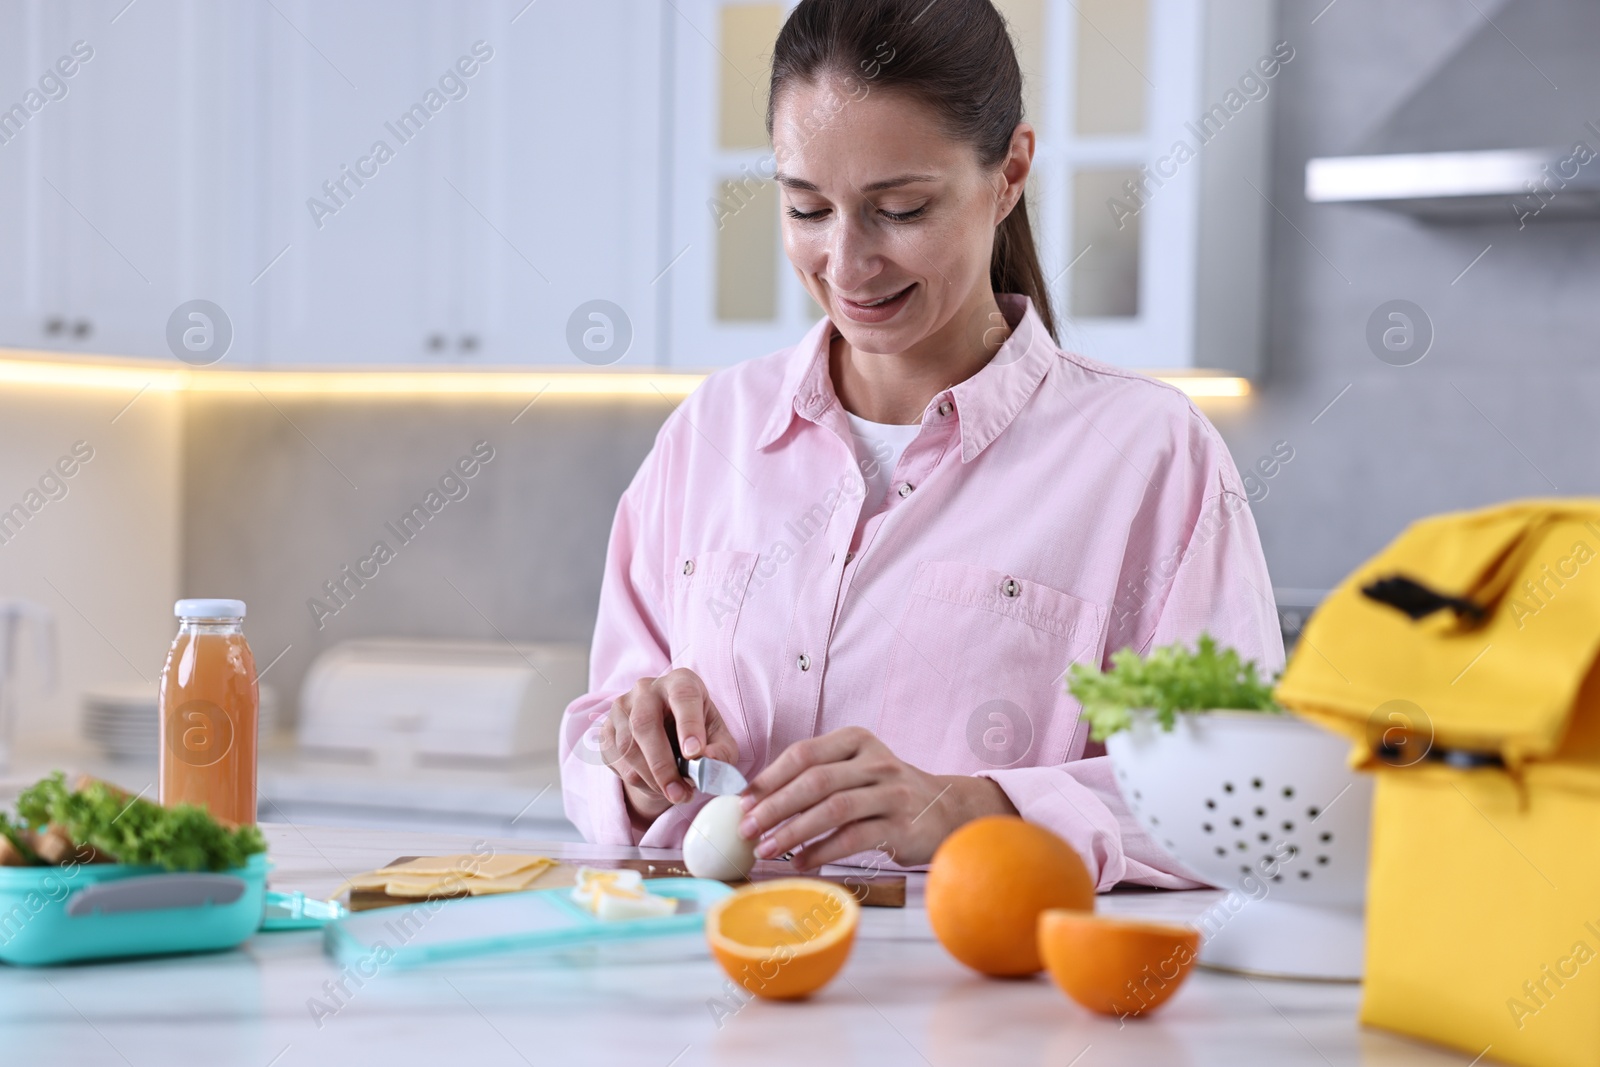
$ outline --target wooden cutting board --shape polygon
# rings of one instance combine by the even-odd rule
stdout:
[[[559,862],[528,886],[528,890],[570,887],[576,883],[576,871],[580,865],[598,868],[638,870],[645,878],[690,877],[680,860],[623,859],[619,860],[586,860],[579,864]],[[859,875],[810,875],[849,888],[863,907],[903,908],[906,901],[906,880],[903,875],[868,872]],[[412,906],[430,899],[453,899],[469,896],[466,892],[440,894],[424,898],[391,896],[382,890],[354,889],[349,892],[348,907],[353,912],[400,906]],[[794,869],[785,861],[758,861],[749,881],[761,881],[794,876]],[[391,865],[417,858],[405,855],[391,861]],[[736,886],[748,883],[728,883]]]

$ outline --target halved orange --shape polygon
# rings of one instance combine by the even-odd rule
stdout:
[[[846,888],[817,879],[785,878],[751,884],[714,903],[706,914],[705,931],[713,955],[732,979],[751,993],[769,999],[795,999],[810,995],[834,977],[849,956],[859,918],[859,904]]]
[[[1194,966],[1199,947],[1199,932],[1196,928],[1066,909],[1051,909],[1040,913],[1037,930],[1039,951],[1054,982],[1074,1000],[1090,1010],[1107,1015],[1137,1017],[1159,1007],[1176,992]]]

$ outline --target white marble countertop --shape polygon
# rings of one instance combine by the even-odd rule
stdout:
[[[719,1020],[708,1005],[725,994],[724,976],[696,937],[645,962],[576,966],[488,960],[385,971],[350,991],[333,1015],[316,1020],[310,1003],[342,976],[316,932],[259,934],[237,950],[208,955],[34,969],[0,966],[0,1063],[80,1067],[181,1064],[287,1067],[310,1064],[445,1065],[623,1064],[638,1067],[769,1064],[892,1065],[1016,1064],[1091,1067],[1106,1065],[1466,1065],[1467,1058],[1357,1025],[1358,986],[1251,979],[1200,970],[1158,1014],[1125,1023],[1092,1015],[1069,1001],[1045,978],[1001,981],[981,978],[950,958],[930,934],[915,874],[906,909],[865,909],[853,956],[839,976],[812,1000],[795,1003],[752,1002]],[[424,833],[264,825],[271,846],[273,887],[326,895],[348,873],[369,869],[401,855],[468,851],[473,839]],[[1218,893],[1114,893],[1100,899],[1104,911],[1195,917]],[[641,855],[638,850],[556,842],[537,850],[569,858]],[[492,840],[505,851],[532,851],[526,840]]]

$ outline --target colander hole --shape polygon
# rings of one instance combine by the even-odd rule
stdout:
[[[1241,865],[1240,869],[1242,873],[1248,874],[1252,873],[1251,867],[1247,865]]]
[[[1135,789],[1133,792],[1134,800],[1142,800],[1142,794],[1139,790]]]
[[[1271,835],[1264,831],[1258,834],[1259,840],[1264,843],[1271,841]]]
[[[1287,845],[1287,857],[1291,859],[1297,856],[1299,851],[1297,846],[1291,843]]]
[[[1292,786],[1285,786],[1282,791],[1282,794],[1285,799],[1291,799],[1294,795],[1294,790]]]
[[[1240,817],[1234,817],[1230,820],[1232,825],[1236,828],[1242,827],[1243,821]]]
[[[1326,865],[1330,862],[1328,856],[1325,855],[1317,857],[1317,863],[1320,865]]]
[[[1271,881],[1275,883],[1280,883],[1284,880],[1282,874],[1272,875]]]
[[[1225,857],[1227,853],[1225,848],[1221,846],[1217,846],[1215,849],[1216,854],[1221,857]]]
[[[1251,783],[1253,788],[1259,790],[1263,788],[1263,781],[1259,778],[1254,778]]]
[[[1203,831],[1207,833],[1212,833],[1214,830],[1213,824],[1207,822],[1202,824]]]
[[[1299,873],[1299,877],[1303,880],[1308,880],[1312,877],[1312,873],[1308,870],[1302,869]]]
[[[1234,792],[1234,785],[1230,782],[1225,782],[1223,785],[1223,789],[1225,793],[1230,793]]]
[[[1294,828],[1293,822],[1287,820],[1282,823],[1282,829],[1286,832],[1292,832]]]
[[[1330,843],[1333,838],[1333,834],[1330,832],[1324,832],[1319,836],[1319,840],[1324,843]]]
[[[1248,844],[1242,839],[1236,842],[1236,847],[1238,851],[1248,851]]]
[[[1307,813],[1308,817],[1314,820],[1320,816],[1320,809],[1314,806],[1307,809]]]
[[[1254,809],[1254,813],[1257,818],[1265,818],[1267,814],[1265,807],[1258,807]]]
[[[1205,800],[1205,804],[1208,809],[1216,809],[1216,803],[1214,799],[1208,798]]]
[[[1176,847],[1173,841],[1169,839],[1163,839],[1164,846],[1170,849],[1174,849]]]

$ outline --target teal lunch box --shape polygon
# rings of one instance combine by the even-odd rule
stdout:
[[[265,852],[251,856],[244,866],[219,872],[169,872],[160,867],[117,864],[88,864],[34,867],[0,867],[0,961],[18,965],[42,965],[92,959],[219,950],[236,946],[256,932],[263,920],[269,864]]]

